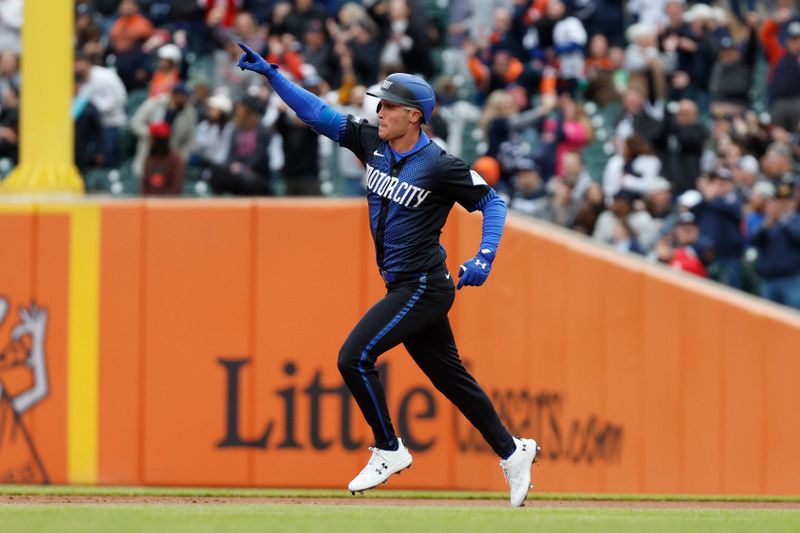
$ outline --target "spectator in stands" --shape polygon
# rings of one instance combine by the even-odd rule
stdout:
[[[558,178],[562,179],[574,184],[573,189],[573,199],[579,202],[584,198],[586,192],[593,180],[591,176],[584,166],[583,158],[580,151],[576,150],[572,150],[563,153],[561,157],[561,164],[560,171],[557,175]]]
[[[593,233],[599,216],[605,209],[605,200],[603,194],[602,188],[599,183],[592,181],[587,187],[583,197],[580,201],[580,205],[571,229],[590,237]]]
[[[706,112],[708,108],[708,81],[714,59],[714,43],[713,36],[707,26],[713,15],[711,8],[705,4],[695,4],[684,16],[688,26],[686,33],[680,37],[677,47],[677,65],[672,80],[672,92],[678,98],[689,98],[695,101],[702,112]]]
[[[170,144],[171,132],[169,123],[161,121],[150,123],[149,128],[151,142],[148,155],[145,159],[140,192],[144,195],[177,195],[181,194],[184,178],[184,159]]]
[[[642,23],[637,23],[629,27],[626,34],[630,43],[625,50],[624,67],[629,74],[630,84],[634,86],[647,88],[646,98],[653,103],[666,97],[665,72],[667,68],[666,60],[658,49],[657,27]]]
[[[649,189],[644,198],[646,208],[655,221],[662,223],[665,219],[669,218],[673,210],[673,198],[672,187],[668,180],[659,176],[653,180]]]
[[[780,144],[772,144],[767,150],[761,160],[761,170],[765,179],[772,181],[775,184],[786,181],[792,181],[793,177],[792,168],[793,170],[793,160],[791,150],[787,146]]]
[[[619,47],[624,45],[624,34],[623,29],[625,25],[625,16],[623,8],[623,3],[618,0],[582,0],[580,3],[576,2],[572,2],[573,6],[576,4],[586,6],[582,11],[588,12],[588,17],[578,12],[577,16],[583,20],[587,31],[590,36],[599,35],[604,35],[612,47]]]
[[[79,95],[87,97],[100,114],[103,129],[102,133],[103,141],[99,146],[106,167],[113,168],[118,166],[118,141],[121,129],[125,126],[127,119],[126,110],[127,92],[123,83],[115,71],[109,68],[92,64],[87,56],[81,53],[76,53],[75,60],[75,74],[76,80],[80,85]]]
[[[593,239],[600,242],[609,243],[614,242],[614,232],[617,219],[625,221],[632,231],[637,243],[645,252],[651,249],[657,237],[658,228],[651,216],[645,209],[639,209],[634,206],[640,199],[639,194],[632,190],[622,189],[615,193],[611,202],[610,208],[599,215],[593,233]]]
[[[775,197],[775,186],[771,182],[764,180],[756,182],[744,211],[745,217],[744,234],[746,242],[751,243],[753,238],[760,230],[766,217],[766,211],[769,201]]]
[[[236,66],[241,50],[233,39],[227,39],[224,44],[222,49],[214,52],[212,57],[213,69],[213,77],[217,90],[226,94],[235,102],[251,92],[258,92],[264,85],[263,78],[250,71],[243,71]]]
[[[103,128],[100,113],[93,104],[89,96],[80,90],[83,79],[79,78],[76,72],[74,89],[75,93],[72,103],[72,117],[74,128],[74,162],[79,171],[83,176],[91,167],[100,166],[103,162]]]
[[[742,203],[735,191],[732,173],[726,168],[717,168],[708,177],[701,177],[698,181],[698,187],[704,198],[691,209],[697,218],[701,235],[712,242],[715,252],[715,260],[712,266],[712,276],[719,281],[734,288],[741,288],[743,238],[741,229]]]
[[[776,64],[770,86],[770,110],[773,124],[780,126],[790,132],[796,132],[800,123],[800,21],[794,21],[788,24],[786,31],[786,52]]]
[[[603,188],[607,198],[612,198],[618,191],[625,189],[636,192],[641,195],[646,195],[653,186],[654,181],[661,175],[661,163],[653,149],[642,136],[635,134],[625,139],[623,146],[622,153],[613,156],[608,160],[603,175]]]
[[[9,51],[19,55],[21,52],[21,32],[23,21],[23,0],[3,0],[0,4],[0,51]]]
[[[553,44],[559,67],[559,76],[565,91],[574,96],[585,81],[585,66],[584,49],[588,41],[588,37],[582,22],[577,18],[568,14],[565,3],[561,0],[549,0],[547,10],[548,17],[552,20],[556,21],[553,30]]]
[[[233,109],[233,105],[229,97],[223,94],[218,94],[210,97],[207,102],[207,118],[201,122],[196,129],[190,164],[202,170],[208,169],[213,165],[221,165],[227,160],[235,124],[230,120]]]
[[[748,38],[744,46],[744,52],[740,51],[739,45],[729,36],[723,37],[719,43],[719,55],[712,70],[709,83],[709,87],[711,102],[710,111],[714,116],[735,115],[742,115],[750,106],[750,92],[752,84],[758,46],[756,34],[758,20],[755,14],[751,13]]]
[[[800,310],[800,215],[797,208],[797,201],[793,185],[789,183],[781,183],[776,189],[775,198],[768,200],[765,217],[761,228],[753,237],[752,242],[758,250],[758,257],[756,261],[756,269],[761,278],[761,293],[764,298],[796,308]]]
[[[546,194],[544,183],[535,160],[530,157],[523,156],[515,159],[511,181],[511,187],[500,187],[499,194],[511,209],[524,214],[546,218],[542,213],[542,209],[539,202]]]
[[[209,181],[212,190],[217,194],[228,194],[250,196],[272,194],[271,176],[268,153],[269,133],[260,123],[265,111],[265,103],[257,97],[247,95],[236,105],[234,117],[235,128],[232,142],[228,157],[224,164],[212,166]]]
[[[221,26],[229,28],[233,25],[236,16],[238,12],[239,1],[235,0],[202,0],[206,10],[205,18],[206,24],[210,27]]]
[[[578,152],[592,142],[594,133],[592,125],[582,106],[578,106],[569,92],[565,91],[558,97],[558,105],[554,118],[546,118],[542,126],[544,131],[553,133],[557,140],[555,159],[555,173],[561,175],[563,171],[563,158],[567,152]],[[586,187],[581,187],[576,193],[581,196]]]
[[[153,35],[154,29],[152,24],[147,18],[140,14],[139,3],[135,0],[121,0],[118,9],[119,16],[112,26],[110,33],[111,52],[115,55],[115,66],[117,73],[125,85],[128,91],[146,87],[149,79],[148,63],[149,58],[142,45]]]
[[[666,4],[666,0],[628,0],[626,7],[628,12],[633,18],[635,22],[646,24],[657,28],[663,19]]]
[[[590,38],[589,45],[589,52],[586,61],[587,88],[584,94],[585,99],[596,103],[602,109],[611,102],[619,100],[620,96],[614,81],[618,66],[612,58],[612,50],[620,50],[609,48],[608,40],[605,34],[597,33]]]
[[[622,102],[623,108],[615,124],[614,139],[617,149],[621,151],[624,140],[635,133],[643,137],[651,146],[661,134],[661,111],[655,106],[645,100],[644,94],[640,88],[635,86],[630,86],[624,93]]]
[[[635,234],[625,219],[619,218],[614,218],[610,242],[608,242],[616,251],[626,253],[631,253],[640,255],[644,255],[644,251],[638,242]]]
[[[785,25],[791,21],[793,17],[792,9],[784,5],[780,5],[774,11],[774,16],[768,16],[761,27],[759,34],[763,49],[767,58],[769,65],[769,79],[772,79],[776,65],[786,53],[786,49],[781,41],[781,33],[786,31]]]
[[[11,86],[18,88],[20,85],[19,58],[17,54],[9,50],[0,52],[0,102],[7,91]]]
[[[694,214],[688,211],[678,214],[676,225],[671,233],[659,239],[655,249],[655,254],[658,261],[666,264],[675,269],[707,278],[706,268],[704,262],[704,255],[708,258],[710,250],[708,241],[701,239],[699,230]]]
[[[168,94],[180,81],[180,75],[182,59],[182,53],[179,47],[172,43],[168,43],[161,46],[157,52],[158,64],[156,69],[152,75],[149,86],[149,96],[152,97],[161,94]]]
[[[571,227],[575,221],[578,211],[581,206],[581,201],[572,194],[576,184],[569,178],[566,179],[556,178],[548,181],[546,187],[547,195],[535,201],[531,213],[535,217],[540,218],[564,227]]]
[[[313,66],[316,70],[320,77],[335,85],[340,78],[339,65],[336,57],[334,54],[334,48],[332,42],[326,36],[323,24],[320,20],[310,20],[303,33],[303,44],[302,53],[305,63]]]
[[[661,134],[657,139],[655,145],[660,153],[663,164],[663,174],[672,185],[675,194],[680,194],[684,191],[695,187],[696,179],[701,175],[700,162],[708,136],[708,132],[699,119],[697,103],[686,98],[678,102],[676,112],[667,114]]]
[[[0,105],[0,159],[7,159],[14,164],[18,162],[19,131],[19,92],[17,87],[12,84],[10,84],[4,93]]]
[[[156,122],[166,122],[170,124],[170,144],[180,154],[184,161],[187,160],[193,143],[197,121],[197,111],[191,103],[189,89],[185,84],[177,84],[170,94],[163,94],[149,98],[137,109],[130,122],[130,129],[138,138],[136,153],[133,164],[133,173],[141,178],[145,157],[149,153],[150,137],[150,124]]]
[[[319,136],[296,116],[294,112],[285,105],[281,105],[281,112],[275,126],[283,141],[284,162],[283,175],[286,188],[286,194],[290,196],[311,196],[321,194],[319,174]],[[302,81],[303,87],[313,93],[319,95],[322,91],[322,80],[312,66],[308,65]]]
[[[96,20],[95,20],[93,7],[87,3],[80,3],[76,4],[75,25],[76,50],[81,50],[88,42],[99,41],[103,36],[103,32]]]
[[[292,34],[296,41],[301,41],[303,37],[303,33],[310,23],[315,21],[321,24],[325,22],[327,15],[323,7],[314,2],[314,0],[295,0],[293,10],[286,16],[285,23],[285,30]]]

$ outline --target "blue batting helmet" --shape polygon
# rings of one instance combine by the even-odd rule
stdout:
[[[429,122],[435,105],[435,96],[433,88],[423,79],[413,75],[402,73],[396,73],[388,76],[376,90],[366,92],[370,95],[403,106],[413,107],[421,111],[423,118],[423,122]]]

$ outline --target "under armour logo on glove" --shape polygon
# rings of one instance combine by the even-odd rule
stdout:
[[[487,279],[491,269],[492,262],[495,256],[492,250],[484,248],[473,258],[461,265],[459,269],[459,281],[456,289],[460,289],[464,286],[481,286]]]

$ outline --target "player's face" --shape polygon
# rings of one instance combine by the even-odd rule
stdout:
[[[382,99],[378,113],[379,123],[379,138],[390,141],[405,136],[411,128],[417,127],[415,123],[418,119],[415,117],[419,112]]]

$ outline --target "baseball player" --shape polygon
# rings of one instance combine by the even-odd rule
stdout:
[[[411,455],[393,428],[375,363],[381,354],[401,343],[438,390],[446,396],[478,430],[497,455],[510,488],[511,506],[523,506],[531,482],[531,469],[539,450],[536,440],[513,437],[500,420],[488,396],[462,365],[447,314],[454,300],[455,286],[445,264],[445,252],[439,241],[441,230],[455,201],[470,211],[483,211],[482,241],[475,256],[460,266],[458,288],[483,285],[496,255],[506,215],[505,204],[475,171],[459,159],[447,154],[427,137],[420,125],[430,120],[436,99],[430,84],[418,77],[403,73],[389,75],[380,87],[370,94],[380,99],[378,106],[379,127],[337,112],[322,100],[286,79],[277,68],[240,42],[243,53],[238,63],[241,68],[265,75],[277,94],[313,129],[352,151],[366,165],[370,225],[375,247],[378,268],[387,288],[386,296],[367,311],[346,339],[339,353],[338,368],[374,434],[375,442],[369,462],[347,487],[353,493],[373,489],[412,464]]]

